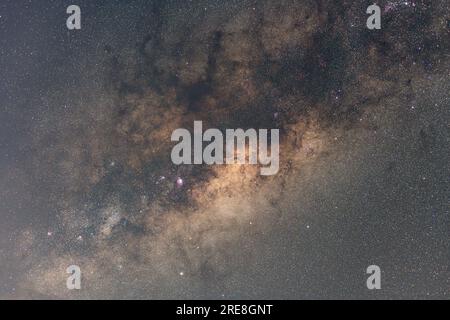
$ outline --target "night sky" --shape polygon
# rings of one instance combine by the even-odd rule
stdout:
[[[357,299],[448,298],[450,292],[449,235],[450,6],[446,0],[376,1],[382,10],[382,30],[367,30],[367,8],[373,1],[298,0],[294,1],[222,1],[4,0],[0,1],[0,299]],[[280,128],[280,171],[274,176],[261,176],[256,165],[174,165],[170,159],[172,130],[192,127],[194,120],[202,120],[204,128]],[[382,269],[381,290],[366,289],[366,268],[374,263]],[[67,290],[67,266],[79,265],[82,272],[82,290]],[[81,30],[66,29],[67,7],[73,3],[81,7]]]

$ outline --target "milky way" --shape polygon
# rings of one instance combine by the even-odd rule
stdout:
[[[448,186],[450,10],[447,1],[378,1],[382,11],[382,29],[369,31],[366,26],[368,1],[158,1],[81,1],[82,30],[66,30],[67,1],[3,1],[0,5],[1,126],[0,187],[0,298],[116,298],[159,299],[163,298],[250,299],[351,298],[446,298],[449,292],[448,253],[449,225]],[[280,130],[280,170],[275,176],[261,176],[256,165],[174,165],[170,160],[172,130],[179,128],[191,128],[196,119],[206,128],[276,128]],[[366,268],[374,263],[382,269],[382,290],[366,289]],[[79,265],[82,273],[82,290],[67,290],[67,266]]]

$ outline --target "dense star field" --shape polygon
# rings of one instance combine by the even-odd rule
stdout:
[[[0,10],[0,298],[103,299],[170,299],[449,298],[449,229],[450,9],[448,0],[376,1],[382,10],[382,29],[368,30],[366,9],[373,1],[298,0],[294,1],[205,1],[101,0],[47,1],[2,0]],[[174,165],[171,160],[171,132],[178,128],[192,128],[194,120],[202,120],[204,128],[278,128],[280,132],[280,171],[274,176],[261,176],[257,165]],[[68,291],[66,267],[78,264],[82,273],[82,289]],[[368,290],[366,268],[373,264],[382,268],[381,290]],[[68,30],[66,8],[73,3],[81,7],[81,30]]]

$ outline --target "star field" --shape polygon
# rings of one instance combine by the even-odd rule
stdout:
[[[450,104],[449,33],[450,9],[446,1],[378,1],[383,14],[381,30],[366,29],[368,1],[114,1],[80,1],[82,30],[68,30],[66,25],[68,1],[1,1],[0,10],[0,196],[0,298],[51,299],[363,299],[448,298],[449,290],[448,128]],[[191,127],[196,119],[209,128],[276,128],[280,130],[280,171],[271,177],[260,176],[258,167],[250,165],[174,165],[170,158],[172,130]],[[67,266],[79,265],[83,273],[82,290],[66,289]],[[366,268],[374,263],[382,269],[382,290],[368,290]]]

